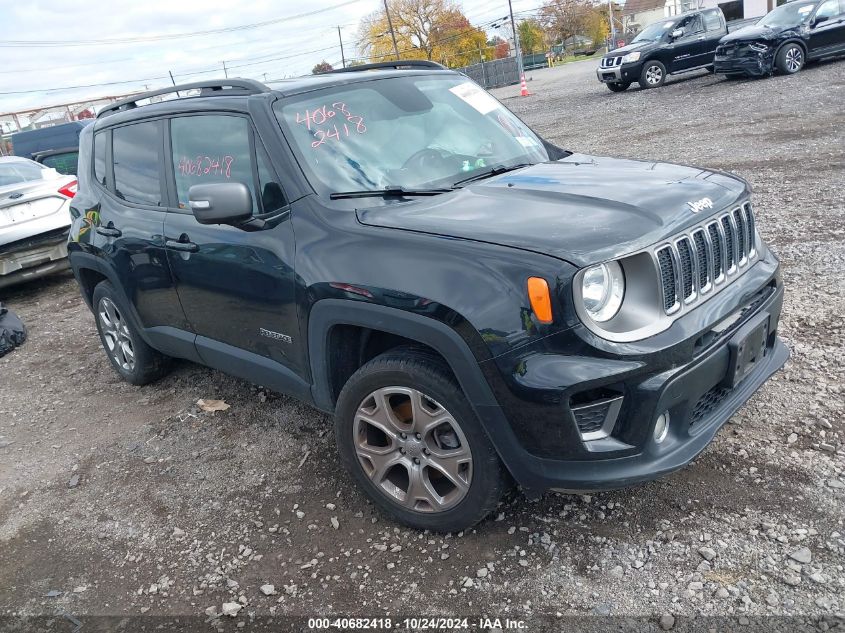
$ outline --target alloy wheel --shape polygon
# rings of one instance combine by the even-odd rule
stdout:
[[[656,85],[660,83],[663,77],[663,73],[659,66],[650,66],[646,71],[646,81],[651,85]]]
[[[136,359],[132,341],[126,321],[112,300],[104,296],[100,301],[98,307],[98,316],[104,341],[106,345],[108,353],[118,366],[125,371],[132,372],[135,367]]]
[[[803,51],[797,47],[790,47],[786,52],[785,59],[785,63],[790,73],[794,73],[800,70],[803,64]]]
[[[353,428],[354,449],[362,469],[378,490],[392,501],[409,510],[430,513],[442,512],[456,505],[467,495],[472,479],[472,454],[466,438],[457,421],[443,406],[416,389],[397,386],[391,386],[376,390],[363,399],[356,412]]]

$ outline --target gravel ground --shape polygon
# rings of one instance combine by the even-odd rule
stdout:
[[[787,293],[780,333],[794,352],[788,365],[741,409],[693,465],[665,479],[625,491],[576,496],[548,494],[536,502],[512,494],[492,518],[469,532],[444,536],[411,532],[380,517],[338,467],[328,418],[291,399],[195,365],[179,363],[172,375],[156,384],[138,389],[120,381],[110,368],[72,278],[65,275],[7,292],[4,301],[26,321],[31,335],[25,346],[0,360],[0,615],[0,627],[13,628],[21,615],[58,615],[60,625],[77,616],[192,616],[200,628],[258,628],[264,616],[362,615],[477,615],[522,619],[529,630],[600,630],[610,623],[593,615],[635,617],[629,624],[639,630],[715,628],[717,621],[702,616],[730,616],[763,630],[824,630],[841,625],[845,606],[845,429],[842,418],[845,395],[843,316],[845,309],[845,61],[814,65],[794,77],[730,82],[703,73],[671,82],[663,89],[612,94],[594,79],[594,61],[534,72],[528,99],[518,97],[518,88],[500,89],[496,94],[541,133],[562,146],[582,152],[690,163],[738,172],[753,184],[760,232],[782,259]],[[195,405],[199,398],[224,399],[230,409],[208,414]],[[151,626],[168,620],[138,618],[122,622]]]

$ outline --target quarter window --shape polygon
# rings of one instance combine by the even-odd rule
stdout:
[[[254,214],[267,213],[283,208],[286,203],[282,189],[271,172],[266,154],[259,142],[255,142],[249,121],[245,117],[226,115],[202,115],[200,116],[178,117],[171,120],[171,137],[173,164],[179,208],[188,209],[189,189],[194,184],[229,182],[239,182],[245,184],[252,194]],[[258,159],[256,162],[254,148],[257,144],[258,150]]]
[[[159,173],[160,159],[159,122],[143,122],[115,128],[112,133],[112,150],[114,167],[115,195],[129,202],[158,206],[162,206],[162,197]]]
[[[102,132],[94,135],[94,172],[95,178],[99,184],[106,186],[106,148],[107,132]]]

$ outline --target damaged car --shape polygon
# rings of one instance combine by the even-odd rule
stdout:
[[[716,51],[714,67],[716,73],[730,75],[763,76],[770,75],[777,71],[787,75],[797,73],[808,62],[845,53],[845,0],[816,0],[812,1],[794,1],[777,7],[755,24],[741,29],[722,38]]]
[[[68,268],[67,251],[67,237],[71,222],[69,203],[76,193],[77,181],[75,177],[60,174],[54,169],[25,158],[17,157],[0,157],[0,288],[39,277]]]

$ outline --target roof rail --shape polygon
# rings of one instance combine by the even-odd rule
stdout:
[[[113,103],[101,109],[97,116],[99,118],[121,111],[129,110],[139,107],[137,102],[156,96],[200,89],[200,94],[191,96],[236,96],[256,94],[271,91],[268,87],[257,81],[249,79],[226,79],[224,80],[211,80],[177,85],[157,90],[140,93]]]
[[[429,69],[448,70],[446,67],[436,62],[425,60],[410,59],[406,60],[402,60],[378,62],[336,69],[327,72],[326,74],[363,71],[379,69],[407,69],[411,70],[418,69]]]

